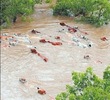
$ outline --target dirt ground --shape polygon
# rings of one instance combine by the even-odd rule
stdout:
[[[35,14],[32,15],[33,19],[33,21],[29,22],[22,22],[18,20],[15,24],[11,27],[7,29],[3,29],[1,33],[7,33],[11,35],[15,33],[20,33],[28,36],[31,41],[31,45],[30,43],[21,42],[17,44],[19,45],[8,47],[3,45],[8,44],[7,40],[2,40],[1,47],[1,100],[55,100],[55,96],[59,93],[63,91],[65,91],[65,85],[68,84],[72,84],[71,75],[73,71],[83,72],[85,71],[87,67],[91,66],[92,67],[95,74],[102,78],[104,69],[109,65],[110,65],[110,25],[104,26],[100,28],[96,28],[87,24],[78,23],[74,22],[71,18],[63,17],[56,17],[52,16],[52,10],[50,9],[40,8],[42,9],[36,9]],[[93,44],[91,48],[82,48],[73,44],[71,38],[71,33],[66,33],[68,32],[66,27],[63,27],[59,25],[60,22],[64,22],[73,27],[73,26],[77,26],[82,30],[88,32],[87,38],[88,37],[93,43]],[[36,47],[36,50],[39,52],[44,56],[48,58],[48,62],[44,62],[38,55],[30,53],[30,47]],[[43,38],[47,39],[46,40],[63,42],[61,43],[64,45],[59,46],[55,46],[49,43],[40,43],[39,40]],[[37,93],[37,87],[39,87],[46,90],[46,94],[45,95],[41,95]],[[40,34],[32,34],[30,30],[35,29],[40,32],[42,33]],[[24,78],[28,81],[24,84],[23,84],[19,82],[19,78]],[[108,41],[101,41],[100,38],[104,36],[105,36],[107,37]],[[90,60],[84,59],[85,55],[90,55]],[[61,39],[62,40],[56,40],[55,37],[60,35]],[[60,30],[64,29],[64,31]]]

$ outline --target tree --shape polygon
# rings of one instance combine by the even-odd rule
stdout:
[[[79,18],[79,20],[87,22],[91,24],[93,24],[97,26],[101,26],[101,25],[109,23],[110,19],[110,1],[106,0],[58,0],[56,6],[52,9],[54,9],[54,15],[59,15],[72,16],[78,18]]]
[[[1,0],[0,10],[1,8],[0,12],[0,16],[1,22],[0,20],[0,25],[4,23],[5,21],[7,23],[16,22],[17,15],[18,16],[26,16],[32,13],[34,9],[35,0]]]
[[[90,68],[87,68],[86,72],[84,73],[73,72],[72,75],[73,84],[72,86],[68,85],[66,85],[66,92],[63,92],[59,94],[56,96],[56,100],[110,100],[110,66],[108,66],[105,70],[104,72],[103,79],[101,79],[94,74],[93,73],[92,68],[88,67]]]

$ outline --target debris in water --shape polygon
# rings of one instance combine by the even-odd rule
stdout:
[[[76,32],[78,31],[74,28],[68,27],[68,31],[71,33],[72,32]]]
[[[94,42],[89,41],[87,45],[89,46],[87,47],[92,47],[93,43]]]
[[[31,49],[31,53],[37,54],[37,53],[36,49]]]
[[[56,36],[55,39],[61,39],[60,36]]]
[[[88,33],[83,31],[79,29],[78,29],[80,32],[86,35],[88,35]]]
[[[81,33],[82,33],[87,35],[88,33],[80,30],[76,25],[76,27],[72,27],[68,25],[67,25],[63,22],[61,22],[60,25],[62,26],[66,26],[67,27],[69,32],[71,33],[72,32],[77,32],[78,29]]]
[[[2,36],[8,36],[8,33],[3,33]]]
[[[91,56],[87,55],[83,57],[85,58],[83,59],[89,60],[91,58],[89,57]]]
[[[15,46],[19,43],[17,42],[16,42],[12,41],[14,42],[9,42],[9,45],[14,46]]]
[[[26,79],[22,78],[20,78],[19,81],[24,84],[25,83],[27,82]]]
[[[0,36],[1,41],[2,40],[6,40],[11,37],[12,39],[12,36]]]
[[[76,29],[71,27],[67,25],[63,22],[61,22],[60,25],[62,26],[66,26],[67,27],[69,32],[77,32],[77,30]]]
[[[61,26],[65,26],[67,25],[63,22],[61,22],[60,24]]]
[[[65,30],[63,29],[62,29],[57,32],[63,32]]]
[[[109,40],[105,37],[102,37],[101,39],[102,41],[106,41]]]
[[[31,53],[36,54],[39,56],[46,62],[48,61],[48,59],[40,54],[40,53],[37,52],[36,49],[31,49]]]
[[[78,29],[78,26],[73,27],[76,29]]]
[[[102,64],[102,63],[99,59],[97,62]]]
[[[62,43],[60,42],[55,42],[47,41],[44,39],[40,39],[39,42],[45,43],[49,42],[47,43],[50,43],[55,46],[58,45],[62,45]],[[56,37],[59,38],[61,37]]]
[[[89,44],[88,43],[88,47],[91,47],[93,45]]]
[[[85,40],[88,41],[86,40],[90,40],[86,37],[81,35],[80,37]]]
[[[78,38],[74,37],[73,38],[72,40],[75,42],[79,42]]]
[[[48,42],[44,39],[40,39],[39,42],[45,43]]]
[[[48,41],[48,43],[50,43],[55,46],[58,45],[62,45],[62,43],[60,42],[54,42]]]
[[[46,94],[46,91],[43,89],[39,89],[39,87],[37,87],[38,91],[38,93],[42,95]]]
[[[36,30],[34,28],[31,32],[31,33],[35,34],[38,33],[42,33]]]
[[[87,45],[80,42],[77,42],[77,46],[81,47],[82,48],[87,48]]]

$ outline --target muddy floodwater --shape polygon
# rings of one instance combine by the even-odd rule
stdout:
[[[48,8],[48,5],[43,6],[43,7],[39,5],[40,6],[35,6],[35,13],[31,16],[33,21],[29,22],[21,22],[18,18],[16,23],[9,28],[7,29],[3,29],[0,34],[7,33],[10,35],[17,34],[21,34],[21,36],[26,35],[30,41],[30,43],[25,40],[19,41],[17,45],[8,47],[9,45],[9,40],[7,39],[1,39],[1,100],[55,100],[55,96],[59,93],[63,91],[65,91],[65,86],[66,84],[70,84],[72,83],[71,76],[72,71],[85,72],[86,68],[91,66],[93,69],[94,73],[98,75],[101,79],[103,76],[103,72],[108,65],[110,65],[110,23],[109,25],[98,28],[96,28],[90,25],[81,23],[77,23],[71,18],[58,16],[56,17],[52,15],[52,9]],[[80,35],[84,35],[85,36],[92,42],[92,46],[90,47],[84,48],[79,45],[74,44],[72,39],[74,34],[69,33],[66,26],[63,27],[58,23],[63,22],[67,24],[72,27],[77,26],[78,26],[79,29],[88,33],[88,35],[82,34],[84,33],[79,32]],[[51,41],[58,41],[62,43],[62,45],[55,46],[49,43],[41,43],[40,44],[39,39],[45,39]],[[32,54],[30,50],[31,47],[36,47],[36,50],[48,59],[47,63],[40,57],[36,54]],[[47,90],[45,95],[41,95],[37,93],[37,87]],[[19,78],[24,78],[28,81],[24,84],[23,84],[19,82]],[[34,29],[40,32],[41,33],[32,34],[30,30]],[[102,41],[100,37],[106,37],[107,39],[106,41]],[[90,59],[84,59],[85,55],[89,55]],[[55,39],[56,35],[60,37],[60,39]],[[83,41],[85,40],[80,40]]]

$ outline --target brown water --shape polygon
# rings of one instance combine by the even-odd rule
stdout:
[[[1,91],[2,100],[51,100],[60,92],[65,90],[65,85],[67,84],[71,84],[71,72],[74,71],[81,71],[81,72],[85,71],[88,66],[92,66],[94,73],[96,73],[100,78],[101,76],[102,78],[104,69],[109,65],[110,65],[110,25],[104,26],[100,28],[96,28],[92,26],[87,24],[77,23],[73,21],[74,19],[66,17],[55,17],[52,15],[52,11],[47,5],[41,6],[39,5],[35,7],[36,9],[34,14],[32,15],[33,21],[29,22],[22,22],[18,19],[16,23],[9,28],[8,29],[4,29],[3,28],[2,33],[9,33],[10,35],[14,33],[18,33],[27,34],[32,42],[32,46],[36,46],[37,50],[42,54],[48,58],[49,60],[46,64],[41,58],[36,55],[30,53],[30,49],[26,46],[30,46],[30,44],[26,43],[22,43],[16,46],[13,46],[9,48],[3,47],[1,49],[1,85],[2,93]],[[46,43],[46,44],[39,43],[39,38],[44,38],[48,40],[55,41],[55,36],[60,36],[62,40],[69,41],[71,40],[70,33],[66,34],[66,27],[63,27],[59,25],[60,22],[64,22],[71,26],[77,26],[82,30],[88,32],[88,33],[87,37],[94,43],[92,47],[90,48],[81,48],[70,43],[65,42],[64,41],[62,46],[54,46],[50,44]],[[37,93],[37,87],[39,87],[45,89],[47,93],[46,95],[41,95]],[[19,82],[19,78],[21,78],[22,77],[27,79],[27,83],[23,85]],[[41,34],[36,34],[38,35],[31,34],[31,29],[35,29],[41,32]],[[99,39],[103,36],[107,37],[108,41],[102,41]],[[83,59],[84,55],[88,55],[90,56],[90,60]],[[62,29],[65,29],[65,31],[63,32],[57,32]],[[3,41],[4,45],[7,41]],[[102,63],[99,62],[101,61]]]

